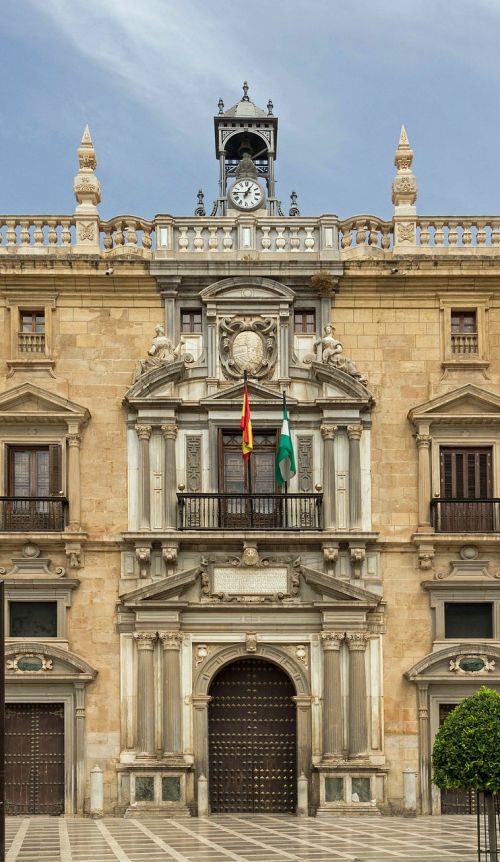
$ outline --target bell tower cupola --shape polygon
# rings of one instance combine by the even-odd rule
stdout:
[[[259,211],[271,215],[281,215],[279,203],[275,195],[274,166],[276,155],[278,120],[273,113],[273,104],[270,99],[267,104],[267,111],[260,108],[251,101],[248,94],[249,87],[245,80],[242,98],[225,112],[222,98],[218,104],[218,113],[214,118],[216,157],[219,162],[219,191],[213,215],[227,215],[230,211],[250,212]]]

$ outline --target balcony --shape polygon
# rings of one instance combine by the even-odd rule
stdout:
[[[465,499],[435,498],[431,501],[431,512],[432,524],[436,532],[462,533],[467,532],[491,533],[499,531],[500,521],[500,498]]]
[[[47,496],[37,497],[0,496],[0,531],[7,532],[59,532],[64,530],[66,523],[67,499],[63,497],[51,497]]]
[[[265,494],[192,493],[194,494],[178,493],[178,530],[213,531],[217,530],[234,531],[269,530],[292,531],[318,531],[322,529],[322,494]]]

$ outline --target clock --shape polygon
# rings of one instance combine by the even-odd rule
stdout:
[[[250,179],[241,179],[236,182],[231,189],[230,194],[231,200],[236,207],[243,210],[251,210],[256,208],[262,203],[263,197],[263,191],[258,183]]]

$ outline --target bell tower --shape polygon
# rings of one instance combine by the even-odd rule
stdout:
[[[245,80],[243,87],[243,97],[226,112],[221,98],[218,104],[219,112],[214,118],[216,158],[219,162],[219,192],[214,208],[214,215],[227,215],[232,209],[241,211],[258,210],[272,216],[281,214],[279,203],[275,195],[274,166],[276,155],[278,120],[273,113],[273,104],[270,99],[267,104],[267,112],[253,103],[248,96],[248,85]]]

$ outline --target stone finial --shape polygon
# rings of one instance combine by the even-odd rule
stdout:
[[[298,197],[296,192],[292,191],[290,195],[291,204],[289,212],[289,216],[293,217],[300,216],[300,211],[298,207]]]
[[[241,101],[250,101],[248,94],[249,86],[247,82],[248,81],[244,81],[242,89],[243,89],[243,95]]]
[[[271,99],[269,99],[267,105],[268,112],[268,116],[273,116],[273,103]]]
[[[416,179],[411,169],[413,158],[413,151],[410,146],[407,134],[404,125],[402,125],[397,150],[396,150],[394,163],[397,169],[397,174],[393,181],[392,188],[392,202],[395,206],[395,213],[402,212],[405,214],[411,214],[416,212],[414,205],[417,197],[417,186]]]
[[[91,213],[96,213],[96,205],[101,201],[100,184],[94,173],[97,163],[95,150],[92,141],[88,125],[84,129],[80,145],[77,151],[79,163],[79,170],[74,180],[74,191],[77,202],[76,210]]]
[[[195,211],[195,215],[201,217],[205,217],[206,213],[204,206],[204,192],[200,189],[197,194],[197,198],[198,202]]]
[[[218,105],[218,111],[219,115],[222,115],[224,112],[224,102],[222,98],[219,98]]]

